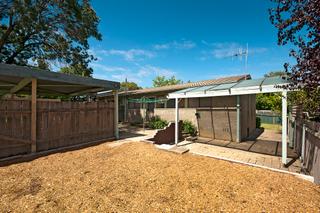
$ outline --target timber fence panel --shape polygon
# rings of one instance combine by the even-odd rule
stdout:
[[[37,101],[37,151],[42,151],[94,141],[106,139],[114,137],[114,108],[113,103],[99,102],[65,102]],[[0,158],[18,154],[29,153],[31,148],[30,144],[31,138],[31,100],[0,100]]]

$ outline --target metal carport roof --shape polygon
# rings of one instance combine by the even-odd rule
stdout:
[[[179,98],[205,97],[208,97],[237,95],[268,93],[280,92],[284,91],[284,88],[280,86],[288,85],[289,81],[282,77],[266,77],[266,78],[243,80],[238,82],[232,83],[215,84],[207,86],[197,87],[190,88],[173,92],[168,94],[168,99]]]
[[[84,77],[49,71],[25,66],[21,66],[5,64],[0,64],[0,95],[8,94],[9,93],[30,94],[31,90],[31,79],[37,79],[37,93],[40,95],[68,95],[72,96],[77,95],[108,90],[118,90],[120,86],[119,82],[110,81],[106,80],[101,80],[88,77]]]

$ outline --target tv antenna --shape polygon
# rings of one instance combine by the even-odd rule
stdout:
[[[236,57],[240,59],[242,62],[242,57],[244,57],[245,61],[244,60],[245,66],[245,72],[247,72],[248,60],[248,52],[249,54],[248,47],[248,42],[246,45],[246,49],[243,49],[242,47],[237,50],[239,51],[231,54],[232,59],[232,61],[234,57]]]

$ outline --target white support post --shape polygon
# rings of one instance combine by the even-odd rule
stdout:
[[[241,111],[240,106],[240,97],[239,95],[236,97],[237,101],[237,124],[236,129],[237,127],[237,133],[236,137],[237,136],[236,140],[237,142],[241,142],[241,122],[240,118],[241,120],[240,115],[241,112],[240,109]]]
[[[119,135],[118,122],[118,91],[114,91],[114,134],[116,139],[119,139]]]
[[[179,137],[179,100],[177,97],[175,100],[175,145],[179,144],[178,143]]]
[[[282,163],[285,164],[287,163],[287,91],[283,91],[282,94]]]

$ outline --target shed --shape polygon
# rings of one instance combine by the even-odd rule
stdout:
[[[28,67],[4,64],[0,64],[0,157],[6,157],[14,155],[47,150],[62,147],[111,138],[118,138],[118,95],[117,91],[120,86],[119,82],[95,79],[88,77],[83,77],[54,72]],[[61,101],[57,100],[38,98],[40,96],[62,95],[75,96],[98,92],[107,90],[113,91],[115,97],[113,102],[98,101],[88,102]],[[10,94],[17,94],[30,95],[25,98],[18,98],[10,97]],[[9,98],[3,97],[9,93]]]
[[[236,141],[240,142],[245,131],[242,129],[243,125],[248,125],[248,121],[243,122],[243,119],[249,118],[242,113],[247,113],[243,110],[248,108],[247,104],[255,106],[255,101],[250,103],[242,99],[248,99],[248,95],[253,95],[263,93],[269,93],[282,92],[282,163],[287,164],[287,90],[283,86],[290,84],[287,80],[281,77],[267,77],[267,78],[244,80],[238,82],[218,84],[206,86],[190,88],[173,92],[168,95],[168,99],[175,99],[175,123],[178,123],[179,119],[179,100],[189,98],[210,98],[218,101],[217,97],[225,97],[219,101],[226,101],[228,98],[234,101],[235,111],[231,116],[227,109],[225,116],[233,117],[234,122],[230,124],[235,126]],[[205,125],[207,132],[214,132],[214,123],[219,121],[223,118],[213,119],[208,115],[203,114],[203,118],[211,120]],[[176,125],[175,138],[175,143],[178,144],[178,125]],[[206,125],[211,123],[212,121],[213,125]]]

